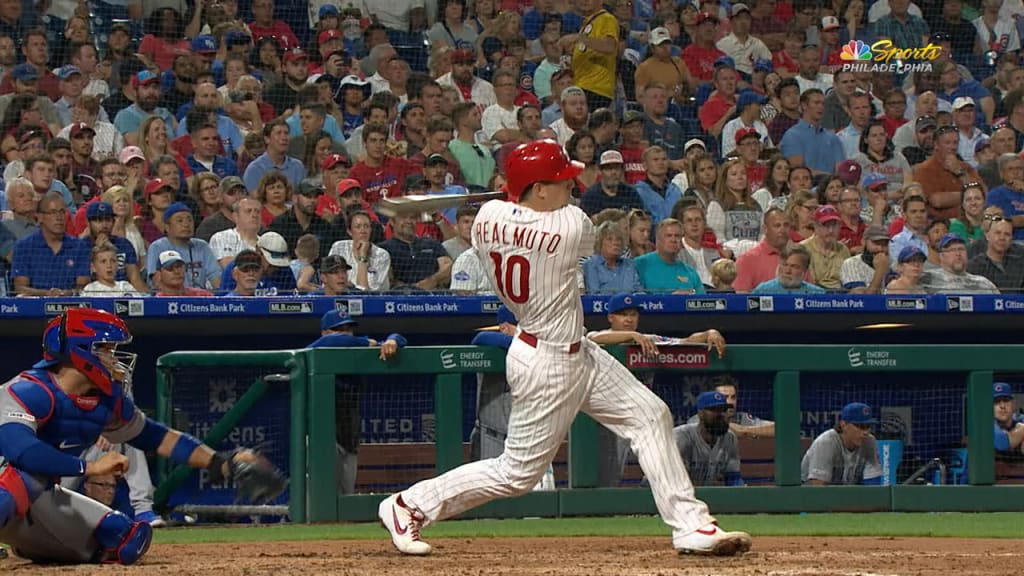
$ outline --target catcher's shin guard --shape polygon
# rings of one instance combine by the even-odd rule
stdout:
[[[144,522],[133,522],[121,512],[112,511],[102,518],[95,531],[95,537],[102,550],[103,555],[101,561],[108,563],[118,563],[124,565],[130,565],[136,562],[148,551],[152,538],[152,527]]]

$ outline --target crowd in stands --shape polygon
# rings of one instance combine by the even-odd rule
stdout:
[[[579,264],[580,286],[592,294],[637,291],[689,294],[709,292],[1014,293],[1024,286],[1024,71],[1018,60],[1024,17],[1022,0],[750,0],[749,4],[711,0],[364,0],[274,6],[273,0],[192,2],[22,1],[0,3],[0,154],[3,167],[0,238],[0,295],[282,295],[385,291],[479,293],[490,289],[470,240],[473,205],[417,216],[385,217],[376,210],[380,199],[412,194],[451,195],[502,189],[505,157],[520,143],[553,138],[586,167],[576,182],[575,200],[596,224],[594,255]],[[917,50],[890,62],[907,68],[852,67],[842,55],[857,43]]]

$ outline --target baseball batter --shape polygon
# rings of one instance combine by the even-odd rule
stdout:
[[[584,167],[569,160],[561,146],[549,139],[525,143],[510,154],[506,166],[509,201],[493,200],[484,205],[475,220],[472,242],[499,297],[520,322],[507,356],[506,373],[513,399],[504,451],[499,457],[470,463],[382,500],[378,515],[399,552],[416,555],[430,554],[431,546],[420,539],[420,528],[497,498],[515,496],[530,490],[543,475],[580,409],[630,442],[649,481],[659,513],[672,530],[673,546],[682,553],[733,555],[748,551],[752,541],[746,533],[724,531],[717,526],[704,503],[697,500],[672,436],[672,417],[666,405],[602,348],[584,337],[584,318],[576,276],[578,258],[591,254],[594,241],[592,224],[584,213],[569,203],[574,179]]]
[[[271,465],[250,451],[216,452],[187,434],[173,430],[145,416],[125,393],[135,362],[135,355],[116,348],[131,342],[131,334],[123,321],[109,312],[73,307],[51,321],[43,333],[44,359],[0,386],[0,541],[11,544],[16,555],[39,562],[72,563],[105,562],[132,565],[147,552],[153,531],[149,523],[136,521],[84,495],[60,487],[59,477],[121,476],[128,468],[128,459],[118,452],[107,452],[94,461],[86,462],[80,456],[102,435],[112,443],[127,442],[138,449],[155,451],[173,463],[208,469],[212,481],[236,480],[240,492],[253,488],[256,495],[274,497],[284,489],[285,483]]]

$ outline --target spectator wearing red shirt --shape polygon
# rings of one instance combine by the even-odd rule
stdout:
[[[286,50],[299,47],[299,42],[288,24],[280,20],[274,20],[274,12],[275,6],[273,0],[253,0],[251,9],[254,21],[247,24],[255,42],[265,36],[271,36],[276,38],[282,49]]]
[[[320,168],[321,182],[323,186],[324,192],[318,199],[315,211],[316,215],[328,221],[333,223],[342,210],[339,199],[338,183],[348,178],[351,166],[349,159],[342,154],[330,153],[321,162]]]
[[[620,130],[621,140],[618,150],[623,158],[626,183],[632,185],[646,179],[646,169],[642,158],[646,143],[642,140],[643,136],[645,118],[642,112],[634,110],[627,110],[624,114]]]
[[[36,69],[38,76],[35,86],[37,87],[36,92],[42,95],[46,95],[52,102],[62,98],[57,77],[53,74],[48,65],[49,58],[46,34],[42,29],[34,29],[26,32],[22,43],[21,50],[25,63]],[[14,92],[14,87],[11,74],[6,74],[0,84],[0,94],[8,94]]]
[[[387,155],[388,128],[384,124],[372,123],[364,126],[362,137],[366,154],[364,159],[351,168],[350,177],[360,182],[363,189],[363,199],[372,206],[384,198],[403,196],[403,189],[406,176],[416,172],[416,167],[406,159]]]
[[[883,113],[877,117],[881,122],[889,139],[894,138],[897,129],[909,121],[906,117],[907,97],[905,92],[898,90],[891,90],[886,96],[883,102]]]
[[[181,14],[172,7],[164,7],[153,12],[147,21],[149,28],[149,33],[144,36],[139,46],[139,54],[154,64],[162,71],[170,70],[176,57],[180,55],[187,55],[190,51],[190,43],[184,40],[184,24]]]
[[[805,38],[805,32],[802,30],[791,30],[785,33],[782,45],[782,50],[774,51],[772,61],[773,69],[785,77],[794,77],[799,71],[799,57]]]
[[[847,247],[851,255],[859,254],[864,250],[863,237],[867,226],[861,218],[861,204],[860,195],[856,187],[844,187],[840,192],[838,206],[840,219],[838,235],[838,241]]]
[[[736,94],[738,75],[733,68],[724,65],[717,68],[714,72],[714,92],[700,109],[698,115],[702,128],[714,137],[719,137],[725,124],[736,111]]]
[[[790,239],[790,230],[784,213],[776,208],[771,208],[764,213],[762,229],[764,235],[762,240],[753,248],[742,254],[736,261],[737,275],[732,285],[735,290],[740,293],[749,292],[760,283],[774,279],[776,275],[781,252],[786,246]]]
[[[720,57],[725,54],[716,48],[714,43],[717,25],[719,21],[716,16],[702,12],[699,12],[696,19],[696,32],[692,43],[681,51],[681,57],[685,63],[691,75],[695,78],[702,81],[711,81],[715,70],[714,63]]]
[[[761,135],[755,128],[745,127],[739,129],[735,134],[734,138],[737,154],[745,166],[749,187],[751,192],[762,188],[767,174],[767,165],[760,162],[761,144]]]

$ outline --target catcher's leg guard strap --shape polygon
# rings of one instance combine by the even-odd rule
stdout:
[[[133,564],[141,558],[147,551],[152,539],[152,529],[149,524],[142,522],[132,522],[123,513],[112,511],[101,519],[95,530],[95,537],[98,543],[106,552],[106,561],[115,562],[125,565]]]
[[[0,526],[4,526],[13,515],[24,516],[30,506],[31,502],[28,487],[18,471],[12,466],[7,465],[0,473]]]

